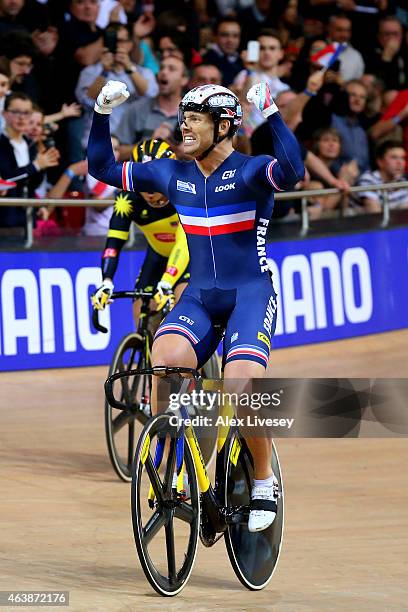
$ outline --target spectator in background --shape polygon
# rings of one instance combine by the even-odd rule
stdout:
[[[45,105],[48,101],[45,95],[41,95],[43,91],[46,91],[51,80],[53,61],[53,56],[58,40],[58,29],[51,24],[48,7],[48,3],[41,3],[35,0],[0,0],[0,35],[2,39],[2,47],[6,44],[7,38],[11,39],[8,45],[14,54],[16,49],[23,44],[25,49],[29,48],[29,55],[36,60],[34,69],[25,80],[25,88],[18,91],[24,91],[37,102]],[[35,89],[26,88],[30,81],[35,83]]]
[[[63,103],[69,103],[75,100],[75,88],[82,68],[94,64],[100,60],[103,52],[103,32],[95,25],[99,9],[99,0],[69,0],[69,11],[65,15],[65,20],[60,29],[59,41],[55,54],[55,73],[53,79],[53,87],[49,89],[50,96],[53,109],[60,108]],[[83,159],[82,137],[83,125],[82,117],[67,120],[58,136],[58,143],[62,156],[64,166]]]
[[[189,68],[202,62],[202,58],[192,47],[191,43],[187,37],[187,35],[177,31],[169,31],[163,33],[158,37],[157,48],[159,60],[169,56],[173,56],[178,57],[184,61],[185,65]]]
[[[365,73],[360,80],[362,84],[366,87],[367,93],[367,100],[365,112],[368,118],[373,119],[375,121],[379,118],[383,104],[383,96],[385,89],[384,83],[373,74]]]
[[[272,2],[272,0],[255,0],[250,6],[238,12],[238,17],[239,23],[243,24],[243,28],[241,41],[242,47],[246,47],[249,40],[256,40],[258,37],[262,29],[273,27],[275,24],[277,13],[279,16],[282,12],[282,8],[285,3],[283,2]]]
[[[279,63],[283,57],[283,51],[280,39],[274,30],[263,29],[258,39],[260,45],[259,62],[255,65],[253,65],[251,70],[246,69],[240,72],[235,79],[233,84],[234,88],[238,91],[241,98],[245,98],[247,92],[251,86],[260,81],[264,81],[268,84],[272,97],[276,98],[278,94],[289,89],[289,86],[281,81],[279,77]],[[244,116],[244,124],[245,132],[249,137],[255,128],[262,123],[264,119],[261,112],[252,105],[250,110]]]
[[[194,68],[189,82],[188,89],[190,89],[207,84],[212,84],[221,85],[222,77],[220,70],[215,65],[206,63],[202,63]]]
[[[151,11],[144,11],[132,26],[132,40],[133,44],[132,53],[132,60],[136,63],[148,68],[149,68],[156,76],[159,70],[159,63],[153,50],[152,34],[155,28],[155,19]]]
[[[215,0],[216,9],[219,15],[224,16],[236,16],[237,12],[238,11],[248,7],[253,4],[253,0]]]
[[[0,0],[0,36],[11,31],[27,31],[25,24],[21,20],[21,12],[25,4],[25,0]]]
[[[370,186],[388,182],[400,182],[408,180],[405,174],[406,153],[401,143],[396,141],[384,141],[378,148],[376,152],[376,164],[378,169],[374,171],[367,171],[360,176],[358,183],[360,185],[367,185],[367,191],[359,192],[359,199],[366,213],[376,213],[381,212],[384,197],[380,191],[370,191]],[[404,208],[408,208],[408,188],[402,188],[388,191],[388,201],[391,209]]]
[[[323,128],[314,134],[313,149],[313,153],[319,158],[335,177],[339,179],[349,187],[354,185],[359,175],[358,165],[356,161],[352,160],[345,162],[341,160],[340,155],[342,146],[340,134],[333,128]],[[322,198],[322,204],[325,210],[337,208],[343,197],[342,193]]]
[[[156,17],[156,29],[158,34],[168,31],[177,31],[187,35],[191,41],[193,48],[198,49],[199,45],[200,34],[199,13],[197,9],[197,5],[201,0],[172,0],[170,4],[168,0],[154,0],[154,10]],[[151,2],[148,1],[146,3],[148,7]],[[172,6],[169,11],[169,4]]]
[[[0,60],[0,135],[3,131],[5,126],[5,120],[3,116],[4,106],[6,96],[10,90],[10,73],[8,65],[8,62],[4,60]]]
[[[338,177],[331,171],[330,167],[313,152],[307,149],[298,138],[305,167],[312,177],[324,183],[310,183],[306,186],[305,181],[301,188],[322,188],[326,186],[333,187],[347,193],[350,185],[343,179]],[[278,95],[276,102],[285,121],[290,129],[297,135],[298,128],[302,121],[302,111],[310,98],[292,91],[284,91]],[[273,144],[269,126],[266,121],[254,131],[251,140],[252,149],[251,154],[256,155],[266,154],[273,155]],[[308,209],[314,218],[318,218],[324,210],[332,208],[322,197],[318,202],[313,199],[310,203],[312,207]],[[322,73],[310,76],[307,84],[310,91],[317,92],[324,82]],[[292,208],[299,211],[299,200],[296,204],[288,200],[288,205],[280,204],[280,209],[274,216],[282,217]],[[340,193],[338,201],[343,197]]]
[[[341,80],[336,63],[328,70],[322,73],[322,66],[315,61],[316,54],[326,47],[327,43],[322,39],[318,38],[307,42],[298,59],[292,79],[294,89],[300,91],[293,112],[297,111],[301,112],[302,120],[297,127],[297,137],[307,146],[311,145],[313,135],[316,130],[323,127],[330,127],[333,109],[342,101],[346,104],[346,94],[342,91]],[[341,112],[346,112],[344,107]]]
[[[37,186],[41,183],[43,176],[42,171],[48,168],[58,166],[59,154],[55,148],[51,148],[43,153],[39,153],[36,146],[30,146],[30,142],[25,135],[28,129],[28,123],[33,111],[33,105],[31,100],[26,94],[17,92],[7,96],[4,109],[5,127],[4,133],[0,137],[0,176],[5,179],[16,179],[17,187],[9,192],[10,197],[33,197]],[[0,212],[0,226],[12,227],[19,226],[25,226],[26,217],[24,209],[20,207],[1,207]]]
[[[29,119],[27,130],[25,134],[36,147],[39,154],[40,153],[44,153],[51,148],[55,148],[55,142],[53,134],[53,126],[45,125],[43,111],[38,106],[34,105],[33,110]],[[42,182],[35,188],[35,196],[39,198],[45,198],[48,191],[51,187],[46,171],[43,171]],[[38,214],[41,218],[42,209],[38,209]]]
[[[170,124],[172,131],[177,124],[178,106],[182,97],[183,90],[188,82],[188,71],[182,60],[176,57],[168,57],[162,60],[157,80],[158,80],[159,93],[157,97],[138,100],[128,105],[122,121],[116,132],[121,144],[121,159],[129,159],[133,144],[143,139],[151,138],[156,129],[163,123]]]
[[[331,127],[335,128],[340,134],[342,142],[341,157],[345,162],[351,159],[356,160],[360,172],[364,172],[369,169],[369,143],[367,133],[368,126],[364,116],[364,112],[367,100],[367,91],[365,86],[360,82],[356,80],[352,80],[347,83],[345,87],[345,91],[347,95],[346,110],[343,115],[332,113]]]
[[[120,24],[111,24],[106,31],[105,41],[111,48],[105,47],[101,61],[86,67],[81,71],[75,92],[77,100],[81,103],[84,108],[82,144],[84,153],[86,149],[92,119],[94,103],[98,94],[105,83],[110,80],[119,80],[126,83],[130,96],[127,102],[114,109],[111,116],[111,128],[114,133],[119,126],[129,104],[144,96],[155,97],[158,92],[157,82],[152,72],[148,69],[132,63],[130,55],[132,48],[132,42],[127,28]]]
[[[388,140],[397,140],[403,142],[405,150],[408,156],[408,88],[399,92],[395,91],[389,91],[384,94],[384,102],[383,113],[375,124],[371,127],[369,132],[372,139],[378,143],[385,139]],[[408,158],[407,160],[407,171],[408,169]]]
[[[238,52],[241,40],[241,27],[239,22],[234,18],[225,18],[220,19],[217,23],[214,30],[215,36],[215,43],[211,45],[210,49],[203,57],[203,62],[215,65],[220,71],[222,75],[222,85],[228,87],[233,81],[236,76],[244,69],[244,65]]]
[[[308,0],[314,16],[327,23],[333,13],[341,12],[346,14],[352,23],[353,37],[353,46],[360,51],[365,58],[367,50],[369,52],[378,27],[378,22],[381,12],[386,11],[389,5],[393,1],[383,0],[337,0],[334,4],[333,0]]]
[[[66,16],[66,22],[61,26],[59,43],[56,50],[56,72],[55,76],[56,90],[55,107],[59,107],[62,103],[74,101],[74,91],[80,72],[83,67],[97,63],[101,58],[103,50],[103,31],[95,25],[99,9],[99,0],[70,0],[69,12]]]
[[[25,31],[31,33],[35,31],[46,31],[50,23],[49,16],[48,3],[43,1],[33,0],[0,0],[0,35],[12,31]]]
[[[344,13],[337,15],[333,15],[329,18],[328,27],[328,42],[346,43],[347,47],[341,54],[339,59],[340,65],[340,75],[344,82],[354,79],[360,79],[364,72],[364,61],[362,56],[350,43],[352,35],[352,22]]]
[[[275,30],[276,29],[280,38],[283,48],[295,46],[298,52],[303,45],[304,40],[302,19],[299,14],[299,5],[298,0],[288,0],[286,4],[281,4],[281,14],[277,17]]]
[[[113,211],[113,205],[108,207],[104,206],[87,207],[85,213],[85,223],[81,233],[88,236],[106,236]],[[115,198],[116,189],[113,187],[95,179],[89,174],[87,174],[86,181],[88,194],[91,198],[96,200],[111,199]],[[111,134],[112,149],[116,160],[119,160],[120,146],[118,138]]]
[[[388,16],[380,20],[377,38],[377,46],[368,51],[365,58],[367,72],[374,74],[384,82],[386,89],[402,89],[408,87],[408,65],[407,48],[403,41],[403,28],[401,24],[395,16]]]
[[[34,101],[38,101],[39,93],[38,83],[32,73],[33,67],[33,62],[36,55],[36,50],[29,34],[20,30],[19,32],[10,32],[2,37],[0,44],[0,54],[4,56],[9,62],[10,78],[10,87],[12,91],[17,91],[25,93]]]

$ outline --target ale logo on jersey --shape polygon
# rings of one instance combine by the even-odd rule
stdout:
[[[158,241],[163,242],[175,242],[175,234],[169,233],[165,233],[161,232],[163,233],[154,233],[154,236]]]
[[[184,192],[195,194],[196,194],[196,187],[194,183],[177,180],[177,190]]]

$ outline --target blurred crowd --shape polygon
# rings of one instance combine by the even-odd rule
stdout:
[[[0,194],[15,197],[66,197],[103,199],[114,197],[114,190],[87,175],[86,150],[94,102],[102,86],[110,79],[125,81],[131,94],[127,102],[113,111],[111,119],[112,142],[117,159],[128,159],[133,145],[141,139],[156,137],[168,141],[180,157],[184,157],[176,111],[185,90],[207,83],[221,84],[235,90],[241,101],[245,118],[234,147],[247,154],[273,154],[268,127],[260,113],[246,102],[246,92],[256,81],[267,81],[282,115],[299,140],[307,171],[299,189],[339,188],[339,194],[310,198],[309,211],[312,218],[330,215],[338,208],[349,215],[382,211],[382,196],[372,185],[407,180],[408,116],[408,12],[406,0],[199,0],[47,0],[0,0]],[[105,235],[111,211],[97,204],[92,208],[82,209],[41,207],[37,212],[36,233],[57,234],[64,228],[90,235]],[[18,207],[0,207],[0,228],[25,226],[25,210]],[[398,188],[388,193],[391,208],[408,207],[408,189]],[[282,217],[299,213],[299,200],[276,204],[274,216]],[[348,189],[356,184],[368,187],[363,192],[348,194]],[[339,46],[343,49],[334,63],[327,62]]]

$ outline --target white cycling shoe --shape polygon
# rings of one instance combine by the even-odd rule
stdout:
[[[248,525],[248,530],[251,532],[261,531],[267,528],[272,524],[276,517],[278,500],[280,496],[278,481],[274,475],[274,481],[272,486],[254,486],[251,494],[250,511]]]

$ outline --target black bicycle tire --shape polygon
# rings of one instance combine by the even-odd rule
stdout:
[[[149,561],[150,558],[147,550],[145,551],[141,535],[142,526],[139,519],[141,515],[140,509],[141,463],[141,457],[147,436],[153,431],[151,438],[154,436],[154,429],[161,420],[169,421],[170,415],[166,414],[160,414],[151,418],[146,424],[139,439],[132,468],[131,507],[132,521],[135,544],[138,556],[144,573],[150,584],[156,592],[163,596],[169,597],[177,595],[186,585],[193,569],[198,547],[199,539],[200,513],[200,496],[196,471],[190,447],[186,438],[184,458],[189,479],[194,474],[194,483],[192,491],[195,495],[197,500],[196,507],[197,512],[194,523],[195,527],[194,534],[190,534],[188,547],[189,551],[185,558],[183,567],[186,565],[185,575],[178,587],[173,590],[166,590],[165,587],[158,583]],[[192,474],[188,473],[191,468]]]
[[[281,524],[280,536],[276,560],[268,577],[261,584],[255,584],[246,577],[234,549],[231,534],[233,527],[228,526],[224,535],[224,539],[229,559],[234,572],[239,580],[248,590],[257,591],[266,587],[272,578],[277,566],[282,547],[284,524],[284,498],[282,474],[280,466],[279,459],[275,446],[273,446],[274,460],[277,464],[277,471],[275,468],[275,474],[278,478],[281,490],[281,497],[279,501],[280,506],[278,511]],[[227,506],[229,505],[228,478],[229,467],[231,460],[231,449],[237,434],[235,433],[229,437],[227,452],[225,458],[225,466],[224,499]],[[243,453],[244,455],[248,453],[246,445],[243,441],[238,461],[242,461]],[[261,534],[264,532],[257,532]]]
[[[118,477],[123,481],[127,482],[131,482],[131,470],[123,467],[123,462],[119,460],[116,450],[112,428],[112,419],[113,409],[105,398],[105,434],[109,457],[113,468]],[[119,359],[123,352],[131,347],[131,343],[139,342],[141,347],[140,356],[138,363],[138,368],[144,367],[143,342],[143,337],[135,331],[122,338],[113,356],[109,369],[108,376],[116,372]],[[143,412],[137,413],[137,420],[143,425],[147,422],[148,418]],[[115,413],[120,414],[116,409]]]

